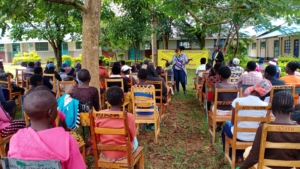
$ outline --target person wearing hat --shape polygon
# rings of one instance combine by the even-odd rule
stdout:
[[[186,65],[190,62],[188,61],[193,60],[188,58],[186,54],[182,53],[182,48],[178,48],[175,50],[175,54],[173,57],[171,61],[166,60],[168,59],[162,58],[162,60],[167,61],[172,65],[173,69],[172,81],[176,81],[176,90],[178,94],[179,92],[179,83],[181,83],[184,93],[185,95],[186,93],[187,78],[187,74]]]
[[[245,90],[244,95],[247,97],[242,97],[234,99],[232,103],[233,108],[232,112],[236,111],[235,110],[236,103],[239,103],[239,105],[244,106],[266,106],[269,104],[265,102],[260,99],[272,90],[272,85],[270,81],[266,79],[264,79],[255,84],[255,85],[250,87]],[[233,112],[231,122],[227,121],[225,126],[223,128],[222,132],[223,152],[225,148],[225,133],[227,137],[231,138],[233,137],[234,123],[234,119],[235,115]],[[263,110],[243,110],[238,112],[238,116],[260,117],[265,117],[267,113],[267,111]],[[241,141],[254,141],[255,135],[255,133],[251,132],[238,132],[237,135],[237,139]],[[237,126],[245,128],[258,128],[260,123],[258,122],[247,122],[239,121],[237,125]],[[243,151],[239,150],[238,149],[236,153],[237,157],[242,157],[243,153]]]
[[[277,64],[277,59],[276,58],[269,61],[269,65],[273,65],[277,67],[276,68],[277,72],[275,77],[278,79],[280,77],[281,69]]]
[[[148,60],[144,60],[142,67],[142,69],[147,69],[147,67],[150,61]]]
[[[132,68],[127,65],[123,65],[121,69],[121,75],[122,77],[127,79],[128,82],[130,77],[129,75]],[[136,80],[134,79],[136,78],[132,78],[132,83],[133,85],[137,84]]]
[[[34,64],[34,67],[41,67],[41,62],[40,61],[36,61]]]
[[[76,73],[74,68],[70,67],[66,67],[65,70],[65,72],[67,76],[63,78],[63,81],[74,81],[72,80],[76,81],[77,85],[78,83],[76,79]]]
[[[231,64],[230,68],[232,72],[237,71],[241,71],[244,72],[244,69],[243,68],[239,66],[240,62],[241,61],[237,58],[234,58],[232,61],[232,66]],[[231,75],[231,77],[240,77],[241,76],[240,72],[239,74],[233,73]],[[235,82],[238,80],[233,80],[230,82]]]
[[[49,62],[46,66],[46,68],[44,72],[46,74],[55,74],[55,78],[59,81],[62,81],[62,79],[59,74],[55,71],[55,65],[54,64],[50,62],[50,64]]]

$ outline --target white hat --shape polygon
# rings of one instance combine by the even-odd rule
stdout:
[[[275,65],[276,66],[277,65],[276,62],[270,61],[269,60],[269,65]]]
[[[132,68],[126,65],[125,65],[123,66],[122,66],[121,70],[122,72],[126,72],[127,70],[131,70]]]
[[[238,58],[234,58],[233,61],[234,66],[235,65],[239,65],[240,61]]]

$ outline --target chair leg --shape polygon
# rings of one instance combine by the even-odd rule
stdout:
[[[21,95],[18,95],[18,105],[22,105],[21,100]]]
[[[86,152],[85,145],[83,145],[81,149],[82,149],[82,153],[81,151],[83,158],[84,162],[86,163]]]
[[[140,169],[144,169],[144,153],[143,151],[139,160],[138,168]]]
[[[1,158],[6,157],[5,147],[6,146],[2,145],[0,147],[0,154]]]
[[[224,161],[226,162],[227,161],[227,157],[226,156],[230,157],[229,156],[229,151],[230,149],[228,140],[227,142],[226,139],[227,136],[225,136],[225,152]]]
[[[155,138],[155,144],[158,144],[158,137],[159,125],[158,127],[159,123],[159,119],[158,121],[159,118],[158,118],[155,123],[154,126],[155,124],[154,128],[155,126],[154,130]]]
[[[212,120],[211,126],[212,124],[211,128],[212,126],[212,134],[213,132],[212,140],[212,144],[216,143],[215,142],[216,130],[216,124],[215,120]]]
[[[139,135],[139,132],[140,124],[136,124],[136,135]]]
[[[234,169],[235,169],[236,155],[236,149],[233,149],[232,147],[232,155],[231,168]]]

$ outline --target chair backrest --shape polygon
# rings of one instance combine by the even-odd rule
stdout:
[[[232,76],[230,77],[230,81],[232,84],[236,84],[241,74],[244,72],[242,71],[233,71],[232,70],[231,75],[236,75],[234,76]],[[235,76],[237,75],[239,75],[239,76]]]
[[[139,74],[137,73],[130,73],[130,76],[137,76]]]
[[[241,88],[237,89],[229,88],[215,88],[214,99],[214,108],[213,112],[214,110],[213,116],[216,116],[216,111],[218,106],[231,106],[233,101],[233,100],[220,101],[218,97],[219,94],[222,93],[236,93],[236,98],[238,97],[242,97],[242,90]]]
[[[204,73],[206,73],[206,70],[198,70],[197,74],[197,78],[198,82],[197,80],[198,84],[202,84],[203,79],[204,75],[203,77]],[[201,74],[202,72],[202,77],[198,76],[200,72]]]
[[[124,82],[122,77],[118,78],[105,78],[105,86],[106,86],[105,90],[107,91],[110,87],[115,86],[116,86],[120,87],[123,91],[124,93]]]
[[[300,85],[295,85],[295,90],[294,94],[300,94]]]
[[[286,149],[293,150],[299,150],[300,153],[300,143],[296,143],[280,142],[282,143],[268,141],[267,138],[268,132],[278,132],[291,133],[295,133],[299,134],[300,132],[300,126],[288,125],[286,125],[264,124],[262,130],[262,135],[260,145],[260,149],[258,165],[258,169],[262,169],[264,165],[265,166],[290,167],[300,167],[300,161],[298,160],[282,160],[268,159],[264,159],[264,157],[266,149],[275,149],[288,150]]]
[[[27,86],[26,81],[28,77],[30,80],[30,77],[35,73],[31,72],[27,72],[23,71],[22,74],[23,78],[21,79],[23,79],[22,83],[22,87],[29,88],[29,86]],[[24,82],[25,84],[26,86],[24,86]]]
[[[57,92],[56,84],[57,86],[55,74],[45,74],[44,72],[43,77],[48,77],[50,80],[51,78],[50,82],[53,86],[53,91],[56,92]]]
[[[270,99],[269,103],[272,103],[273,98],[276,91],[281,90],[279,91],[283,91],[290,92],[293,96],[295,93],[295,86],[291,85],[283,85],[281,86],[272,86],[272,88],[270,94]]]
[[[90,126],[93,143],[94,155],[96,166],[95,168],[98,168],[98,165],[99,151],[122,151],[127,152],[127,161],[129,166],[133,166],[133,160],[131,145],[132,140],[130,140],[130,136],[129,127],[128,123],[127,112],[119,112],[119,113],[107,111],[103,112],[92,112],[91,110],[90,115],[90,122],[91,126]],[[99,135],[123,135],[126,141],[126,145],[107,145],[98,143],[97,139]],[[95,122],[96,118],[99,119],[104,119],[108,118],[115,119],[123,119],[124,127],[125,128],[117,128],[119,129],[113,128],[101,128],[97,126],[95,126]],[[100,136],[100,140],[101,142],[101,138]]]
[[[236,142],[237,138],[237,133],[240,132],[251,132],[256,133],[257,129],[257,127],[255,128],[250,128],[252,127],[246,128],[244,128],[238,127],[238,122],[269,122],[270,118],[270,114],[271,112],[270,107],[271,109],[271,104],[270,104],[267,106],[255,106],[239,105],[238,101],[236,104],[234,115],[234,124],[233,137],[233,141]],[[262,117],[248,116],[238,116],[238,112],[244,110],[248,110],[263,111],[267,111],[266,116]],[[235,147],[235,144],[234,145]]]
[[[129,76],[128,81],[128,88],[130,92],[132,85],[133,87],[133,77],[131,76]]]
[[[162,105],[163,107],[162,103],[163,105],[163,92],[162,81],[155,81],[147,80],[146,83],[149,84],[153,85],[155,88],[155,95],[156,103],[159,103],[161,107]]]
[[[7,77],[7,81],[1,80],[0,79],[0,84],[7,85],[7,88],[5,89],[8,89],[10,96],[12,91],[11,79],[11,75],[8,75]],[[6,87],[1,87],[4,88]]]
[[[24,115],[23,113],[24,117],[24,118],[26,126],[28,126],[30,122],[30,119],[24,110]],[[57,126],[59,125],[60,117],[59,119],[59,114],[57,114],[57,116],[55,120],[56,127]]]
[[[17,85],[21,85],[22,87],[23,81],[23,71],[26,69],[15,69],[16,73],[15,74],[15,80]]]
[[[12,158],[2,158],[1,161],[2,161],[2,165],[3,169],[21,169],[19,168],[26,169],[41,168],[62,169],[62,166],[60,161],[58,160],[27,160]]]
[[[134,85],[132,88],[132,94],[133,112],[134,116],[136,116],[136,112],[156,112],[156,101],[155,96],[156,90],[154,86],[155,85],[144,86],[140,86]],[[151,97],[153,98],[149,97],[139,97],[138,98],[137,93],[145,93],[153,96]],[[153,108],[150,108],[144,109],[138,107],[148,107],[152,105],[153,105]],[[148,105],[146,106],[140,106],[142,105]]]
[[[59,96],[59,97],[63,95],[65,93],[64,89],[63,91],[64,86],[71,85],[75,86],[76,85],[76,81],[72,80],[73,81],[58,81],[58,91],[57,96]]]
[[[167,72],[163,73],[159,76],[162,77],[165,81],[167,84],[168,78],[167,80],[168,76]]]
[[[25,90],[28,90],[30,87],[30,78],[28,76],[25,81],[26,83]]]

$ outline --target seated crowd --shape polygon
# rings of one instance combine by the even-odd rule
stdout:
[[[167,64],[165,71],[161,66],[156,67],[146,59],[143,65],[128,66],[124,61],[113,63],[109,73],[102,60],[99,60],[99,80],[100,84],[98,88],[90,86],[91,76],[87,69],[82,69],[80,63],[76,63],[73,68],[70,61],[65,61],[58,73],[53,62],[48,62],[44,71],[40,62],[28,62],[21,84],[23,87],[25,79],[29,78],[30,88],[26,90],[15,82],[11,83],[12,92],[20,92],[24,97],[22,104],[24,118],[30,118],[29,124],[23,120],[14,120],[16,112],[16,102],[5,98],[5,90],[8,85],[0,85],[0,114],[1,120],[0,131],[1,137],[11,136],[7,157],[28,160],[59,160],[63,169],[76,168],[81,169],[86,167],[84,154],[92,154],[96,145],[92,141],[94,136],[92,131],[88,131],[87,142],[76,131],[81,126],[92,126],[89,120],[93,110],[99,113],[120,113],[125,103],[128,102],[127,117],[130,145],[130,152],[134,154],[137,150],[138,144],[136,120],[137,116],[151,116],[156,111],[162,111],[158,105],[155,109],[153,105],[144,107],[145,103],[133,104],[133,99],[137,96],[145,98],[149,96],[141,92],[131,93],[132,86],[151,87],[151,81],[161,83],[160,91],[165,105],[169,93],[173,93],[172,88],[168,86],[169,79],[164,75],[172,71]],[[297,62],[289,62],[286,67],[286,76],[280,77],[280,71],[275,60],[270,61],[268,66],[263,67],[261,63],[257,64],[253,61],[248,62],[245,70],[239,66],[240,60],[236,58],[229,62],[228,67],[219,62],[212,66],[206,59],[202,58],[196,72],[195,87],[199,87],[199,97],[205,96],[205,106],[209,112],[215,112],[217,117],[230,117],[223,121],[217,121],[215,130],[221,134],[224,152],[227,139],[233,139],[234,128],[257,128],[257,132],[237,132],[236,139],[242,142],[254,142],[245,150],[237,150],[235,154],[239,158],[245,157],[244,161],[240,168],[247,169],[258,163],[263,128],[260,122],[239,121],[234,125],[236,116],[251,117],[263,117],[270,116],[269,111],[275,116],[269,124],[280,125],[297,125],[294,121],[300,124],[300,105],[298,101],[299,94],[292,93],[280,90],[270,94],[273,86],[300,85],[300,77],[296,71],[300,66]],[[295,160],[300,160],[299,150],[286,150],[266,149],[264,157],[268,159]],[[95,116],[94,127],[119,129],[126,127],[123,119],[115,118],[102,118]],[[289,142],[294,143],[300,141],[300,134],[280,133],[272,132],[267,134],[267,141],[278,142]],[[125,145],[127,140],[119,135],[105,134],[97,137],[100,144],[109,145]],[[112,150],[108,151],[102,151],[99,158],[103,158],[109,162],[121,161],[127,157],[126,152]],[[259,110],[252,109],[235,111],[238,105],[245,106],[267,106],[271,103],[271,110]],[[4,64],[0,61],[0,81],[7,81],[12,74],[4,71]],[[214,93],[220,89],[238,89],[243,88],[242,93],[231,92],[223,93]],[[105,94],[108,108],[101,111],[100,102]],[[219,102],[230,102],[230,104],[221,104],[214,107],[212,103],[215,98]],[[152,109],[152,112],[143,111],[132,114],[134,108],[141,109]],[[82,142],[88,151],[81,153]],[[108,79],[116,79],[120,81],[107,83]],[[52,90],[57,85],[61,92]],[[154,131],[153,124],[143,124],[150,127]],[[57,81],[67,82],[63,84],[53,82]],[[238,77],[236,81],[230,79]],[[273,167],[277,169],[285,167]],[[49,74],[53,76],[44,76]]]

